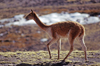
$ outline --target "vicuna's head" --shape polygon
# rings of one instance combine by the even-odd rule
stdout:
[[[36,14],[32,9],[31,12],[24,18],[27,20],[33,19],[33,21],[36,16]]]

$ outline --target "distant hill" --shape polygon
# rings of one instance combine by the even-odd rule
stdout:
[[[67,6],[68,5],[69,6],[69,5],[73,5],[74,4],[75,6],[77,5],[78,6],[78,5],[83,5],[83,4],[86,4],[87,5],[87,4],[97,4],[97,3],[100,3],[100,1],[99,0],[45,0],[45,1],[44,0],[30,0],[30,1],[27,1],[27,0],[0,0],[0,2],[1,4],[0,5],[2,5],[2,6],[0,6],[0,7],[2,9],[2,8],[16,8],[16,7],[44,7],[44,6]],[[4,6],[3,6],[4,5]],[[93,7],[93,6],[92,6]]]
[[[31,9],[36,10],[34,11],[38,12],[39,15],[42,15],[54,12],[60,12],[64,11],[67,12],[65,11],[70,12],[81,12],[90,13],[91,15],[95,15],[100,14],[100,1],[98,0],[44,0],[46,1],[42,0],[29,0],[31,1],[25,0],[0,0],[0,19],[5,18],[9,18],[15,16],[13,15],[22,14],[27,14],[30,10]]]

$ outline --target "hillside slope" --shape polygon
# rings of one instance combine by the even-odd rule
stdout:
[[[34,25],[19,26],[6,27],[0,28],[0,34],[1,32],[0,36],[1,34],[0,39],[0,51],[19,51],[17,50],[23,51],[28,50],[26,51],[35,50],[47,50],[46,45],[50,40],[49,36],[42,30],[37,25],[33,24]],[[85,41],[86,45],[89,51],[90,50],[100,50],[100,21],[99,23],[84,25],[86,30]],[[62,50],[69,50],[69,45],[67,41],[67,39],[63,39],[62,42],[62,46],[61,44]],[[77,38],[74,43],[74,50],[82,50],[81,44],[79,42]],[[57,45],[56,43],[52,45],[51,48],[52,49],[57,49]],[[45,41],[40,41],[44,39],[48,39]],[[3,33],[3,37],[2,35]]]

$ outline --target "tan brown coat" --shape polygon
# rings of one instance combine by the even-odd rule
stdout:
[[[59,53],[60,55],[61,43],[61,38],[68,38],[68,39],[70,46],[70,50],[66,57],[64,58],[62,62],[64,62],[73,50],[73,43],[76,37],[78,37],[82,45],[85,55],[85,60],[87,60],[87,53],[86,52],[87,48],[86,48],[84,40],[85,30],[84,26],[80,24],[77,22],[70,21],[60,22],[50,25],[46,25],[43,23],[41,21],[38,17],[35,12],[31,10],[31,14],[30,12],[26,17],[27,20],[32,19],[35,21],[40,28],[47,32],[52,39],[51,40],[47,45],[48,51],[51,59],[50,45],[57,41],[58,45],[58,60],[60,56]]]

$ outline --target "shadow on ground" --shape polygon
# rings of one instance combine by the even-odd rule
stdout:
[[[34,65],[23,63],[19,64],[15,66],[34,66]]]
[[[44,62],[44,63],[35,64],[31,65],[33,64],[22,63],[15,66],[61,66],[70,64],[70,62],[60,63],[62,62],[57,63],[53,63],[49,62],[49,63]]]

